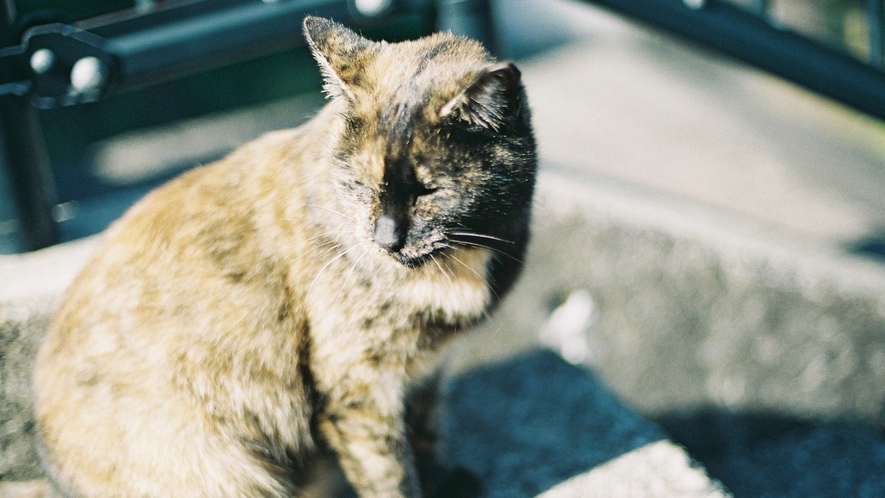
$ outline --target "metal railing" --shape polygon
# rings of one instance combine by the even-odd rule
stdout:
[[[118,93],[170,80],[236,60],[303,44],[299,28],[301,19],[308,14],[331,16],[341,19],[369,20],[345,0],[283,0],[264,2],[251,0],[168,1],[72,23],[49,23],[32,27],[19,36],[13,0],[3,0],[0,12],[0,163],[8,188],[13,194],[15,219],[7,220],[0,235],[16,241],[19,250],[32,250],[50,245],[58,241],[58,230],[52,215],[55,195],[42,135],[34,108],[44,109],[90,102]],[[377,17],[394,12],[393,6],[387,12],[377,12]]]
[[[265,54],[290,50],[304,44],[300,28],[303,17],[308,14],[334,18],[362,28],[410,16],[429,16],[439,20],[438,26],[482,39],[488,32],[488,0],[168,0],[160,2],[139,2],[134,8],[71,23],[46,23],[31,27],[19,35],[14,0],[0,0],[0,202],[5,188],[12,192],[14,219],[0,219],[0,252],[10,252],[8,241],[14,239],[13,252],[32,250],[56,243],[59,233],[52,212],[56,198],[42,135],[35,110],[93,102],[123,92],[149,86]]]
[[[55,194],[35,108],[91,102],[113,94],[175,78],[224,63],[303,44],[298,24],[305,14],[327,15],[359,24],[431,7],[437,26],[481,38],[489,33],[488,0],[169,0],[162,2],[142,2],[142,7],[69,24],[42,24],[20,34],[16,22],[14,0],[0,0],[0,191],[5,180],[13,195],[16,220],[0,220],[0,253],[4,236],[14,235],[20,250],[33,250],[57,242],[59,233],[52,216]],[[847,51],[783,28],[772,19],[770,0],[748,0],[745,7],[719,0],[584,0],[695,41],[752,64],[881,119],[885,119],[885,0],[865,0],[869,42],[867,60],[860,60]]]
[[[768,14],[770,7],[767,0],[754,0],[749,10],[718,0],[584,0],[700,43],[751,64],[881,119],[885,119],[885,73],[883,69],[883,0],[867,0],[870,53],[869,60],[865,62],[859,60],[848,52],[786,29],[772,22]]]

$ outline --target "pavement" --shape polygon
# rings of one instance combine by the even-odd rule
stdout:
[[[658,424],[736,496],[885,496],[885,440],[882,433],[885,398],[885,271],[881,257],[867,250],[881,240],[885,221],[885,124],[757,70],[581,3],[512,0],[499,4],[502,31],[519,31],[524,25],[551,27],[546,49],[537,55],[517,44],[511,52],[521,59],[547,178],[539,201],[552,210],[537,225],[529,275],[531,290],[512,297],[517,304],[503,312],[520,317],[499,328],[539,331],[550,318],[551,302],[566,306],[577,291],[591,298],[585,310],[569,310],[584,322],[556,339],[564,356],[582,359],[630,407]]]
[[[729,494],[679,447],[670,441],[658,425],[640,416],[617,399],[610,389],[584,366],[570,364],[555,352],[535,347],[524,348],[498,347],[494,352],[505,356],[477,362],[474,344],[466,340],[456,346],[446,393],[447,404],[448,452],[453,463],[471,470],[482,479],[485,495],[490,498],[542,497],[547,498],[587,497],[692,498],[724,498]],[[94,237],[28,254],[0,258],[0,355],[0,498],[34,498],[42,495],[41,473],[31,441],[33,422],[29,375],[31,364],[59,295],[85,262],[98,240]],[[473,354],[465,354],[465,348],[473,350]]]
[[[712,210],[747,219],[772,230],[837,245],[861,239],[885,229],[885,123],[853,111],[782,80],[653,30],[580,3],[556,1],[507,0],[499,3],[502,32],[526,32],[525,23],[534,23],[536,37],[554,29],[547,46],[568,41],[533,58],[529,40],[522,40],[509,50],[526,61],[523,65],[545,166],[560,169],[574,169],[637,185],[662,194],[693,201]]]
[[[449,448],[455,460],[483,477],[490,497],[661,496],[811,497],[885,496],[885,263],[870,249],[885,231],[885,125],[766,74],[587,5],[560,0],[501,0],[494,5],[501,54],[517,61],[528,89],[542,160],[533,241],[524,278],[490,324],[453,348]],[[0,442],[0,479],[37,476],[26,438],[29,426],[26,366],[55,298],[94,244],[90,239],[31,255],[0,257],[0,329],[4,396]],[[167,155],[185,135],[190,158],[213,156],[266,130],[303,120],[320,101],[299,97],[266,106],[111,139],[97,149],[96,173],[123,183],[175,161]],[[113,218],[128,198],[97,199],[82,208]],[[142,165],[146,150],[164,151],[157,161]]]

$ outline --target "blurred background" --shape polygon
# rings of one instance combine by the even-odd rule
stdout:
[[[20,0],[9,3],[0,48],[0,118],[0,253],[18,253],[99,233],[145,192],[187,168],[212,161],[262,133],[303,123],[323,105],[319,74],[300,37],[300,17],[309,12],[331,16],[376,39],[401,40],[447,28],[483,40],[499,57],[515,60],[523,72],[539,141],[542,171],[594,186],[590,194],[621,196],[652,205],[676,206],[689,219],[750,234],[778,254],[768,265],[851,266],[850,274],[871,277],[872,298],[833,291],[845,279],[791,290],[767,269],[762,284],[746,276],[743,248],[730,255],[728,239],[715,241],[716,256],[662,236],[648,237],[607,226],[609,218],[586,221],[595,235],[562,240],[563,230],[538,227],[539,239],[561,243],[561,258],[551,250],[540,267],[551,276],[574,270],[574,256],[591,249],[602,255],[587,277],[587,297],[560,283],[547,285],[537,269],[529,272],[524,291],[544,294],[548,322],[531,322],[533,333],[550,329],[556,310],[576,306],[580,334],[592,336],[588,347],[562,355],[593,368],[627,404],[658,423],[737,496],[878,496],[885,491],[885,441],[882,431],[885,367],[885,312],[881,285],[885,258],[885,77],[882,0],[604,0],[584,2],[565,0],[427,0],[105,1]],[[99,64],[83,68],[82,85],[70,80],[74,64],[90,56]],[[663,370],[634,378],[627,362],[644,363]],[[677,271],[673,261],[654,258],[683,250]],[[671,321],[667,331],[652,324],[663,317]],[[603,275],[604,265],[621,272],[618,277]],[[659,271],[636,270],[646,264],[660,267]],[[57,57],[48,63],[43,47]],[[511,322],[525,316],[513,309]]]
[[[452,29],[481,39],[502,57],[530,64],[527,79],[536,111],[545,165],[576,167],[753,216],[765,222],[877,254],[885,225],[882,118],[885,114],[881,1],[758,0],[704,5],[675,1],[579,3],[549,0],[427,0],[324,2],[101,1],[17,0],[10,3],[17,13],[4,43],[18,46],[27,28],[60,21],[101,35],[100,50],[124,53],[110,68],[98,96],[67,102],[98,101],[61,106],[66,86],[34,85],[43,109],[36,113],[38,143],[32,150],[45,149],[48,158],[15,159],[16,155],[34,156],[33,150],[8,151],[0,179],[0,253],[18,252],[98,232],[150,187],[195,164],[212,161],[263,131],[300,124],[322,104],[319,75],[301,40],[297,21],[308,12],[340,17],[371,37],[395,40],[419,36],[437,29]],[[864,108],[866,116],[712,51],[711,46],[732,52]],[[3,84],[26,79],[40,41],[37,37],[20,57],[5,57]],[[219,44],[222,36],[242,38],[212,51],[186,48]],[[220,35],[202,34],[206,23],[227,24]],[[673,30],[700,40],[695,44],[669,34]],[[230,16],[258,18],[236,25]],[[47,76],[67,77],[63,63],[60,70]],[[280,11],[263,14],[254,5]],[[7,116],[7,128],[20,128]],[[277,15],[274,24],[259,18]],[[11,133],[6,142],[22,141]]]

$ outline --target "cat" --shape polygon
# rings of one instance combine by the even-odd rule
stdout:
[[[66,293],[37,355],[34,379],[39,454],[58,494],[78,497],[297,496],[313,459],[327,450],[336,457],[347,479],[361,498],[460,495],[458,480],[446,480],[432,411],[438,354],[449,340],[486,317],[519,276],[528,238],[536,168],[536,148],[520,71],[511,63],[497,61],[478,43],[446,32],[400,43],[374,42],[331,20],[307,16],[302,25],[306,40],[323,73],[328,102],[310,121],[295,129],[268,133],[217,162],[190,171],[147,195],[106,231],[103,242]],[[476,489],[465,471],[456,472],[465,488]]]

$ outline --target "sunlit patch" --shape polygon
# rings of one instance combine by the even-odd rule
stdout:
[[[415,273],[414,277],[405,282],[403,292],[415,306],[433,310],[441,314],[443,319],[452,320],[462,317],[481,317],[489,305],[492,297],[487,278],[487,266],[493,254],[488,249],[465,248],[456,248],[435,255]]]
[[[592,353],[588,339],[588,334],[597,317],[597,310],[590,293],[583,289],[577,289],[569,294],[566,300],[552,311],[542,326],[539,332],[539,338],[542,343],[558,352],[568,363],[577,364],[588,362],[592,359]]]

